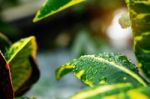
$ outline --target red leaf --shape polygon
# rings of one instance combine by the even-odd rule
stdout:
[[[0,99],[13,99],[14,95],[13,90],[11,79],[9,66],[6,61],[2,53],[0,51]]]

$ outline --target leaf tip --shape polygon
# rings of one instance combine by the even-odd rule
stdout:
[[[74,66],[68,63],[68,64],[63,65],[57,68],[55,74],[56,79],[59,80],[65,75],[67,74],[73,70]]]
[[[34,22],[32,23],[35,23],[41,20],[42,19],[38,18],[39,14],[39,11],[38,11],[32,21]]]

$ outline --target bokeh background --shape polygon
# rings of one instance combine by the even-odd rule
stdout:
[[[32,20],[35,15],[36,11],[41,8],[42,3],[46,0],[0,0],[0,31],[7,36],[10,40],[14,42],[22,37],[26,37],[32,35],[36,36],[37,40],[38,46],[37,60],[40,71],[40,78],[38,82],[33,86],[31,90],[27,92],[24,96],[35,96],[39,99],[65,99],[81,89],[85,88],[85,86],[71,74],[67,75],[62,79],[58,81],[55,78],[55,69],[62,64],[63,64],[72,59],[80,57],[81,55],[92,54],[96,54],[102,52],[118,52],[122,53],[126,55],[135,63],[135,58],[132,49],[132,37],[131,28],[122,29],[118,21],[121,16],[127,13],[126,6],[124,0],[86,0],[86,2],[77,5],[61,12],[51,16],[43,20],[33,24]]]

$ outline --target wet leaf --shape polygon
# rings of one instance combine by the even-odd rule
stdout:
[[[11,81],[11,76],[9,66],[6,61],[4,57],[0,51],[0,99],[13,99],[13,95],[14,97],[13,93],[14,95]]]
[[[59,67],[56,71],[56,78],[59,79],[63,77],[66,74],[70,72],[73,72],[75,76],[79,79],[84,83],[92,87],[94,86],[101,85],[109,84],[122,83],[131,83],[136,86],[137,85],[142,85],[146,86],[146,84],[143,80],[138,74],[137,72],[138,72],[134,64],[133,64],[124,56],[119,54],[107,53],[102,53],[104,54],[94,55],[86,55],[72,61]]]
[[[84,1],[85,0],[46,0],[42,7],[41,8],[37,13],[33,21],[36,22],[51,15],[52,15],[65,9],[75,5]]]

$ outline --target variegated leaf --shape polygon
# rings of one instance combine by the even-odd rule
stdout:
[[[128,5],[132,27],[132,29],[134,37],[134,49],[138,62],[138,67],[145,73],[148,78],[150,78],[150,1],[148,0],[126,0],[126,2]]]
[[[5,55],[6,58],[9,65],[10,65],[10,69],[12,74],[11,77],[12,75],[12,81],[15,93],[16,93],[16,96],[19,92],[19,95],[22,91],[20,88],[22,88],[22,87],[31,77],[33,71],[32,68],[32,64],[34,63],[31,63],[30,58],[30,57],[35,58],[37,47],[35,39],[35,37],[31,36],[32,37],[25,38],[20,40],[15,43],[8,49],[6,54]],[[26,88],[31,87],[29,86],[24,86],[23,91],[26,90]],[[36,80],[38,79],[37,77]],[[34,80],[33,82],[35,82]]]
[[[134,85],[142,85],[146,86],[146,84],[143,80],[138,74],[137,72],[138,72],[134,64],[133,64],[124,56],[119,54],[107,53],[102,53],[104,54],[94,55],[86,55],[81,57],[61,66],[56,70],[56,78],[59,79],[63,77],[66,74],[70,72],[73,72],[76,77],[86,84],[92,87],[98,85],[110,84],[121,83],[131,83]]]
[[[82,92],[79,92],[73,96],[69,98],[72,99],[149,99],[150,95],[150,87],[138,87],[140,88],[134,87],[130,84],[116,84],[114,85],[110,85],[100,86],[96,87],[81,91]]]
[[[46,0],[42,7],[41,8],[37,13],[33,21],[34,22],[36,22],[40,20],[56,13],[70,7],[75,5],[84,1],[85,0]]]

